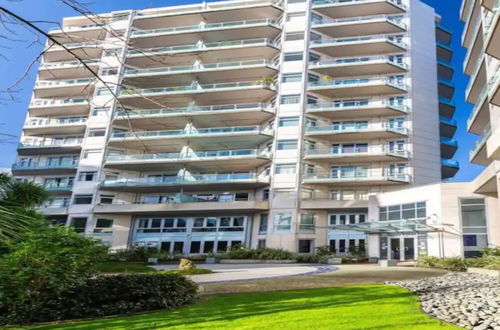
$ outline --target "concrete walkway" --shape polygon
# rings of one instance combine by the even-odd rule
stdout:
[[[310,265],[311,264],[198,264],[197,267],[211,270],[215,272],[211,274],[203,274],[190,276],[192,280],[200,284],[207,283],[215,283],[235,281],[242,281],[266,279],[270,279],[274,278],[316,274],[334,271],[334,267]],[[153,268],[160,270],[166,270],[177,269],[177,265],[158,265]]]

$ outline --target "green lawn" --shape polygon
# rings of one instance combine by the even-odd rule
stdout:
[[[54,324],[38,327],[37,329],[194,329],[339,329],[345,330],[373,329],[427,329],[431,330],[442,329],[458,329],[460,328],[436,320],[422,313],[416,296],[399,287],[379,285],[365,285],[348,287],[245,294],[222,295],[206,298],[195,304],[173,311],[166,311],[123,317],[103,319],[85,322]]]
[[[107,262],[102,262],[97,265],[98,270],[103,273],[143,273],[160,272],[153,268],[148,266],[143,262],[121,261],[105,261]],[[189,271],[173,270],[160,271],[163,273],[172,273],[184,275],[207,274],[213,272],[209,269],[197,268],[193,271]]]

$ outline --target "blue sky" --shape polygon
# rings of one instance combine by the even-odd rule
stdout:
[[[464,102],[464,92],[468,78],[462,74],[462,63],[466,52],[460,45],[461,33],[463,25],[459,20],[460,0],[421,0],[434,8],[443,17],[442,26],[452,31],[454,35],[453,41],[455,74],[454,81],[456,88],[455,98],[457,106],[455,117],[459,123],[458,129],[455,137],[459,142],[459,148],[455,158],[460,162],[461,168],[453,181],[465,181],[472,180],[481,171],[482,167],[468,163],[468,153],[477,137],[466,132],[466,122],[472,106]],[[36,76],[36,66],[26,79],[18,86],[20,90],[16,95],[16,101],[1,102],[0,107],[0,133],[15,135],[9,143],[0,143],[0,168],[9,168],[15,160],[17,143],[26,114],[28,104],[31,96],[31,92]],[[37,43],[28,48],[30,42],[33,38],[32,35],[21,29],[17,29],[14,38],[24,40],[8,44],[9,49],[0,48],[0,54],[4,55],[8,60],[0,58],[0,90],[4,90],[24,74],[25,70],[41,50],[42,46]],[[78,15],[74,11],[63,5],[57,0],[14,0],[10,1],[3,1],[2,5],[23,17],[32,20],[56,21],[61,22],[63,17]],[[91,10],[98,13],[116,10],[135,9],[173,5],[195,3],[201,1],[181,0],[85,0]],[[50,25],[41,25],[48,29]],[[0,31],[1,35],[6,31]],[[0,141],[4,140],[0,135]]]

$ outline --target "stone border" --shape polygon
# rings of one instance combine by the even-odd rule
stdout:
[[[282,278],[295,277],[304,276],[315,275],[333,272],[340,270],[336,267],[330,266],[316,266],[312,265],[309,267],[316,267],[316,270],[304,273],[291,275],[281,275],[269,277],[262,278],[242,279],[227,280],[219,281],[214,281],[198,282],[199,285],[210,284],[221,283],[236,282],[255,281],[266,280]],[[195,276],[197,275],[192,275]]]

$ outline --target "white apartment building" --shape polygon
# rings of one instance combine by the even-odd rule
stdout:
[[[412,260],[419,252],[438,255],[464,254],[464,249],[456,240],[463,232],[459,221],[453,239],[458,249],[447,250],[432,240],[434,234],[443,237],[444,206],[432,199],[448,189],[440,180],[454,176],[459,166],[452,158],[456,150],[451,57],[451,34],[441,26],[434,9],[417,0],[235,0],[103,14],[96,17],[66,17],[62,28],[50,32],[64,47],[48,44],[36,83],[13,172],[21,180],[30,180],[43,184],[54,196],[41,210],[57,223],[74,226],[78,232],[100,238],[115,249],[136,245],[153,247],[174,253],[197,254],[226,250],[235,245],[282,248],[303,253],[313,253],[316,247],[327,245],[341,255],[354,247],[368,244],[369,256]],[[400,202],[400,213],[383,220],[381,209],[393,207]],[[430,221],[433,214],[442,217],[422,229],[422,219]],[[410,192],[431,186],[429,195]],[[413,216],[404,211],[412,202]],[[402,227],[395,229],[392,221],[398,221]],[[419,196],[419,200],[404,201]]]

